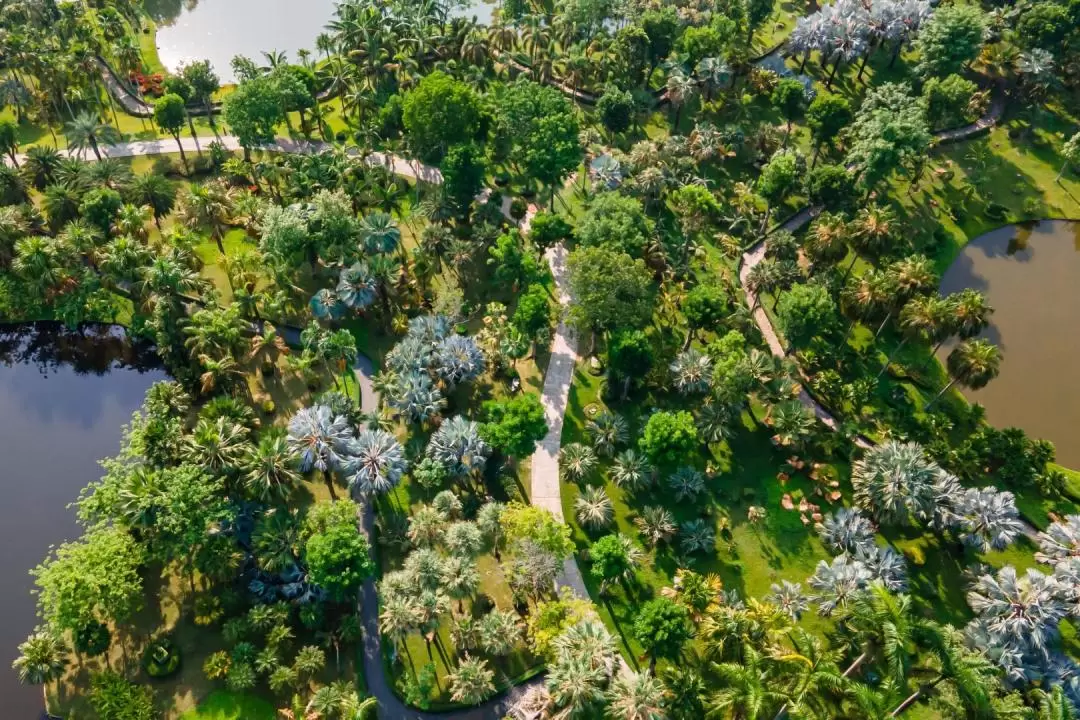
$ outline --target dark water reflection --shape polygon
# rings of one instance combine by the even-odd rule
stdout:
[[[122,427],[141,403],[149,385],[167,377],[151,347],[129,343],[120,328],[90,325],[73,332],[52,323],[0,325],[0,449],[3,502],[0,506],[0,575],[6,579],[0,597],[0,694],[4,707],[0,716],[17,720],[36,720],[41,714],[41,690],[21,687],[10,667],[17,646],[35,626],[35,601],[30,592],[33,582],[27,572],[44,558],[50,546],[76,537],[80,531],[68,506],[86,484],[100,476],[99,459],[117,453]]]
[[[943,277],[941,288],[944,293],[972,287],[985,293],[994,309],[993,322],[983,336],[999,345],[1004,355],[1000,375],[981,391],[963,391],[968,399],[986,406],[988,421],[998,427],[1014,426],[1023,428],[1029,435],[1050,440],[1055,444],[1059,463],[1080,469],[1080,445],[1074,432],[1080,427],[1080,375],[1075,368],[1080,352],[1080,222],[1046,221],[1023,226],[1010,226],[987,234],[970,242]],[[942,360],[947,355],[948,347],[942,349]]]

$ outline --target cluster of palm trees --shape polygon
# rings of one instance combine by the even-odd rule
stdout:
[[[905,43],[912,41],[922,25],[933,13],[933,5],[925,0],[875,0],[866,4],[860,0],[841,0],[824,6],[815,13],[798,19],[788,42],[790,53],[803,55],[800,71],[814,51],[820,55],[822,66],[832,61],[833,67],[826,82],[826,87],[830,87],[841,65],[862,58],[863,62],[858,75],[860,81],[868,59],[879,48],[892,46],[894,60]]]

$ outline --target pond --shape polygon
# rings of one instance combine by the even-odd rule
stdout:
[[[223,83],[236,82],[230,63],[234,55],[244,55],[263,65],[262,51],[283,51],[291,62],[297,62],[297,51],[306,48],[316,57],[315,40],[333,17],[338,0],[144,0],[145,9],[158,25],[157,44],[160,59],[167,69],[174,70],[186,62],[209,59]],[[451,10],[451,16],[475,17],[479,23],[490,23],[494,3],[483,0],[469,0]]]
[[[1020,427],[1031,436],[1052,441],[1056,447],[1058,463],[1080,469],[1080,446],[1074,434],[1080,423],[1080,373],[1076,373],[1076,362],[1080,354],[1080,301],[1076,292],[1080,284],[1080,223],[1064,221],[1043,221],[1032,225],[1002,227],[970,242],[944,275],[941,286],[942,293],[971,288],[984,292],[993,308],[992,323],[982,336],[1000,346],[1003,358],[999,375],[980,391],[962,391],[969,400],[985,406],[988,421],[996,427]],[[947,352],[947,347],[940,353],[943,362]]]
[[[89,325],[73,332],[51,322],[0,326],[0,455],[3,459],[4,500],[0,508],[0,576],[6,578],[0,600],[0,695],[4,700],[4,719],[35,720],[41,717],[41,689],[21,686],[11,666],[18,645],[37,624],[30,570],[46,557],[50,547],[81,534],[72,509],[68,508],[85,485],[101,476],[98,460],[118,452],[122,427],[139,407],[151,383],[167,378],[151,348],[129,344],[121,328]]]

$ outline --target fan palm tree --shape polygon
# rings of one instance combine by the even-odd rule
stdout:
[[[855,490],[854,503],[883,523],[892,524],[910,523],[913,519],[928,521],[932,518],[937,501],[936,488],[945,474],[936,464],[926,458],[919,444],[888,441],[866,451],[863,458],[854,463],[852,470],[852,483]]]
[[[679,125],[682,111],[686,104],[691,101],[698,91],[698,87],[694,79],[679,68],[671,71],[668,76],[665,87],[668,99],[675,111],[672,127],[674,128],[674,132],[678,133]]]
[[[949,382],[926,406],[927,411],[950,389],[957,383],[971,390],[976,390],[986,386],[1000,372],[1001,355],[996,345],[984,340],[977,339],[964,341],[948,355],[947,369],[951,378]]]
[[[394,436],[389,433],[379,430],[374,431],[365,429],[345,444],[345,452],[348,458],[345,472],[352,476],[349,482],[350,488],[366,497],[376,494],[384,494],[394,488],[399,482],[407,467],[403,448]]]
[[[496,656],[507,656],[517,647],[522,637],[522,626],[519,618],[516,613],[495,609],[480,619],[479,626],[480,641],[486,652]]]
[[[295,451],[290,447],[284,429],[276,428],[265,432],[260,436],[258,444],[247,446],[247,452],[243,462],[245,486],[252,495],[265,502],[274,499],[285,500],[300,480],[300,474],[296,471],[297,457]]]
[[[604,699],[603,686],[608,676],[604,669],[596,665],[584,654],[574,656],[566,653],[560,653],[553,663],[549,664],[546,684],[553,703],[564,711],[567,717],[588,716],[588,712],[600,704]]]
[[[83,111],[67,123],[65,131],[69,147],[77,152],[80,157],[87,148],[91,149],[98,160],[102,160],[101,145],[118,142],[121,138],[120,133],[112,126],[101,122],[97,115],[89,111]]]
[[[709,356],[692,348],[679,353],[669,367],[676,390],[680,393],[686,395],[703,393],[708,391],[712,377],[712,362]]]
[[[192,464],[204,467],[214,473],[225,474],[242,465],[248,448],[248,436],[249,432],[247,428],[225,417],[219,417],[215,420],[201,418],[185,442],[185,456]]]
[[[884,315],[887,321],[895,306],[897,296],[898,282],[895,274],[887,270],[880,270],[872,268],[858,277],[850,278],[841,296],[844,308],[852,319],[848,332],[854,327],[855,323],[861,320],[866,321]]]
[[[357,263],[341,270],[336,291],[337,298],[346,306],[355,310],[361,310],[372,304],[376,298],[378,289],[377,281],[366,264],[362,263]]]
[[[343,464],[344,459],[341,453],[353,436],[353,432],[346,417],[332,414],[330,408],[321,404],[301,409],[290,420],[288,428],[288,442],[293,451],[299,454],[300,459],[299,470],[306,473],[315,468],[322,472],[326,484],[332,498],[336,499],[332,472]]]
[[[612,466],[611,473],[612,480],[620,487],[632,491],[647,487],[652,483],[654,471],[646,456],[638,451],[631,448],[623,451],[617,455]]]
[[[580,482],[589,476],[597,467],[597,460],[596,455],[590,447],[581,443],[569,443],[561,448],[559,455],[559,467],[561,475],[569,482]]]
[[[912,339],[927,342],[937,342],[947,336],[951,317],[951,305],[937,294],[926,296],[916,296],[902,306],[899,317],[900,327],[903,335],[901,341],[887,358],[878,374],[878,379],[885,373],[893,360]]]
[[[20,683],[27,685],[41,685],[46,710],[48,706],[47,685],[63,676],[67,664],[67,649],[59,638],[52,632],[39,628],[34,631],[27,639],[18,646],[19,655],[11,665],[16,672]]]
[[[613,505],[603,487],[591,486],[585,489],[575,500],[574,504],[576,517],[579,523],[587,528],[595,530],[604,528],[609,526],[613,518]]]
[[[674,518],[671,512],[665,508],[658,506],[645,506],[638,517],[634,521],[643,540],[650,546],[655,546],[662,542],[668,542],[675,536],[677,529]]]
[[[490,448],[480,435],[479,426],[474,422],[458,415],[443,423],[432,436],[427,449],[427,455],[445,465],[452,474],[459,476],[479,475],[483,470],[490,453]]]
[[[593,447],[598,455],[609,457],[613,455],[617,447],[628,442],[628,428],[624,419],[619,415],[605,408],[586,422],[586,431],[592,439]]]
[[[951,296],[954,315],[953,326],[958,336],[963,339],[973,338],[984,330],[990,322],[990,316],[994,311],[988,302],[986,297],[982,292],[972,289],[965,289]]]
[[[383,634],[390,638],[395,645],[400,645],[408,634],[418,627],[420,619],[420,612],[414,599],[400,593],[379,593],[382,597],[382,611],[379,618],[380,630]]]
[[[662,681],[648,673],[625,672],[616,676],[607,692],[608,704],[604,716],[610,720],[664,720],[667,716],[667,692]]]
[[[448,675],[452,700],[469,705],[477,705],[495,692],[494,673],[488,666],[487,661],[480,658],[471,658],[466,654],[455,670]]]
[[[892,210],[885,206],[874,205],[860,209],[851,224],[851,233],[849,237],[854,256],[845,273],[845,278],[850,272],[860,253],[876,257],[887,251],[895,239],[897,230],[895,214]]]
[[[400,230],[390,214],[383,212],[373,212],[361,219],[359,227],[361,239],[367,251],[374,254],[389,254],[402,247]]]

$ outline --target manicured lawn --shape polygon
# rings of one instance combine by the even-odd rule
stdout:
[[[264,699],[247,695],[238,694],[223,690],[219,690],[212,693],[193,710],[189,711],[181,716],[181,720],[273,720],[276,716],[275,707]]]

